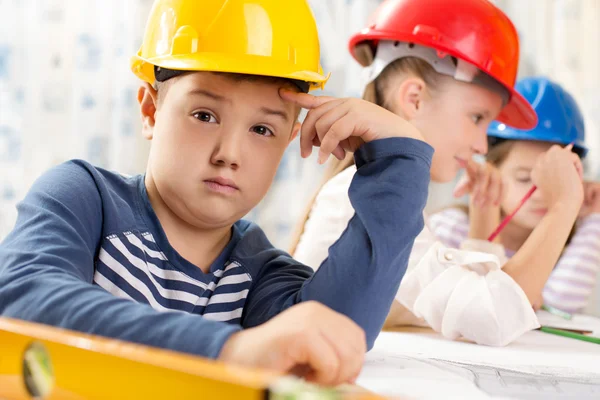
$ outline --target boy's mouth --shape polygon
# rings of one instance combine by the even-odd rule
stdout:
[[[209,189],[216,192],[226,194],[232,194],[240,190],[239,189],[238,186],[231,180],[221,177],[209,178],[211,179],[204,180],[204,182]]]

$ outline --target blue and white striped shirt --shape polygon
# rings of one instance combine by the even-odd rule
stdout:
[[[170,244],[150,203],[142,176],[126,177],[92,166],[84,161],[72,161],[53,168],[39,179],[18,207],[19,215],[16,227],[0,246],[0,315],[34,321],[104,336],[215,358],[231,334],[241,329],[260,325],[298,302],[314,300],[350,317],[364,329],[370,347],[378,335],[403,276],[414,239],[423,227],[422,212],[426,200],[432,149],[425,143],[410,139],[395,138],[366,144],[355,155],[358,171],[349,192],[356,214],[339,240],[330,249],[329,257],[316,272],[273,247],[259,227],[247,221],[239,221],[233,225],[231,239],[206,273],[182,257]]]
[[[141,233],[125,232],[106,237],[100,251],[94,276],[94,283],[116,296],[150,304],[157,311],[178,310],[202,315],[211,320],[239,323],[252,280],[249,274],[236,262],[230,262],[197,279],[191,277],[173,268],[156,243],[150,232]]]

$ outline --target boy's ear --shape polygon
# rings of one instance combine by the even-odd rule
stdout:
[[[152,87],[149,83],[145,82],[138,90],[138,101],[140,105],[140,109],[142,121],[142,132],[145,138],[152,141],[153,135],[153,130],[155,123],[155,116],[158,106],[158,95],[157,90]]]
[[[296,122],[293,127],[289,142],[291,143],[298,135],[300,131],[301,127],[301,123],[300,122]]]

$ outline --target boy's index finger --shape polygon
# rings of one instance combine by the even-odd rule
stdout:
[[[319,106],[336,99],[328,96],[315,96],[305,93],[295,92],[291,90],[281,88],[279,93],[281,98],[286,101],[292,102],[298,105],[303,108],[308,109],[313,109],[319,107]]]

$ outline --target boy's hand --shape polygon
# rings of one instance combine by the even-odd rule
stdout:
[[[531,177],[533,182],[543,194],[549,209],[559,203],[574,206],[579,211],[584,199],[584,193],[582,181],[583,171],[582,165],[578,156],[572,152],[572,144],[563,148],[555,144],[547,151],[538,157],[531,173]]]
[[[584,218],[594,213],[600,213],[600,183],[596,182],[584,182],[584,201],[579,214],[580,219]]]
[[[221,361],[255,367],[271,369],[285,373],[294,373],[314,382],[325,385],[335,385],[354,382],[361,370],[366,350],[366,339],[364,331],[350,319],[316,302],[305,302],[292,307],[266,323],[255,328],[244,330],[231,336],[224,346],[219,357]]]
[[[341,161],[345,156],[346,151],[353,152],[359,148],[363,143],[375,140],[393,137],[408,137],[420,140],[424,140],[419,131],[411,124],[397,115],[368,101],[354,98],[347,98],[341,99],[323,96],[319,97],[283,89],[279,92],[283,100],[289,101],[309,110],[301,129],[301,155],[306,158],[311,154],[313,146],[320,147],[319,156],[319,163],[324,163],[331,153]]]

